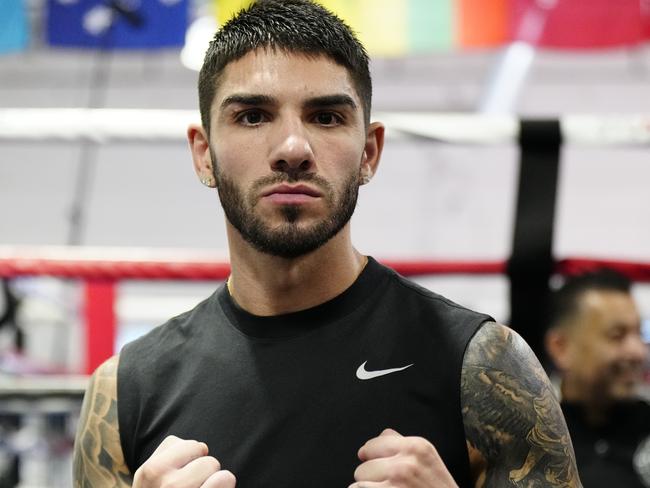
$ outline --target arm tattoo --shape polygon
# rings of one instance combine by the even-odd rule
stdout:
[[[580,487],[573,449],[564,419],[547,376],[527,344],[512,330],[494,323],[484,324],[472,340],[465,354],[461,377],[461,400],[464,423],[468,444],[482,455],[486,468],[476,486],[487,488],[506,487]]]
[[[74,484],[75,488],[118,488],[131,487],[132,479],[123,457],[118,427],[117,408],[117,371],[118,357],[113,357],[99,367],[92,377],[84,398],[74,449],[73,466]]]

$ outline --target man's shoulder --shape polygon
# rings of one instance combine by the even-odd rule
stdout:
[[[461,401],[465,430],[470,450],[483,467],[487,481],[485,486],[535,486],[580,487],[569,435],[558,403],[549,380],[535,356],[523,339],[514,331],[505,326],[493,322],[484,324],[475,335],[468,347],[463,364],[461,379]]]
[[[166,355],[171,351],[176,350],[179,345],[187,343],[189,339],[201,333],[204,324],[210,322],[215,313],[218,291],[200,302],[194,308],[173,317],[162,324],[156,326],[146,333],[125,345],[120,353],[120,365],[128,363],[130,358],[139,358],[143,354],[152,359]]]
[[[459,320],[477,320],[480,322],[493,321],[494,319],[488,315],[460,304],[414,281],[399,274],[391,269],[390,271],[392,275],[393,292],[397,298],[398,303],[410,304],[414,302],[419,304],[423,307],[429,308],[437,314],[443,314],[448,316],[452,321]]]

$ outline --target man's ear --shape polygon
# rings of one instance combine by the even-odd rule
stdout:
[[[549,329],[546,333],[544,339],[546,351],[559,371],[567,371],[570,367],[571,358],[570,357],[570,341],[568,335],[568,331],[562,328],[558,327]]]
[[[369,182],[374,175],[378,167],[383,148],[384,142],[385,126],[379,122],[374,122],[369,125],[366,137],[366,140],[362,157],[360,171],[360,184],[365,184]]]
[[[210,149],[209,142],[206,132],[202,125],[192,124],[187,128],[187,136],[192,156],[194,169],[201,182],[206,186],[213,188],[216,186]]]

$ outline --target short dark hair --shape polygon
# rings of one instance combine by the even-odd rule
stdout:
[[[552,294],[551,299],[550,322],[550,327],[556,327],[562,325],[566,320],[578,313],[581,299],[587,291],[612,291],[630,294],[631,290],[631,281],[624,275],[610,268],[600,268],[596,270],[567,278],[564,284]]]
[[[217,32],[208,49],[199,76],[198,86],[200,111],[203,126],[208,130],[210,125],[210,110],[222,72],[228,64],[259,48],[279,49],[287,52],[300,53],[310,56],[327,56],[347,69],[363,106],[365,124],[369,124],[372,92],[372,86],[367,53],[350,28],[338,17],[323,7],[310,0],[258,0],[250,6],[242,10]]]

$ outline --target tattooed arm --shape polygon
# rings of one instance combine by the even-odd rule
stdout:
[[[233,474],[226,470],[222,470],[218,460],[208,455],[208,447],[205,443],[181,439],[172,435],[166,437],[147,461],[132,476],[125,462],[119,436],[117,404],[117,375],[118,357],[114,356],[98,368],[92,377],[84,399],[75,442],[73,462],[74,488],[157,488],[161,486],[183,486],[189,488],[209,487],[216,488],[235,488],[236,480]]]
[[[73,466],[74,484],[75,488],[122,488],[131,486],[132,479],[123,456],[119,435],[117,411],[117,373],[118,357],[116,356],[108,360],[97,369],[91,378],[89,386],[85,394],[74,447]]]
[[[461,376],[461,404],[472,469],[478,488],[527,487],[561,487],[568,488],[581,487],[572,446],[565,422],[549,381],[539,362],[525,342],[514,331],[495,323],[488,323],[480,329],[470,343],[465,355]]]

